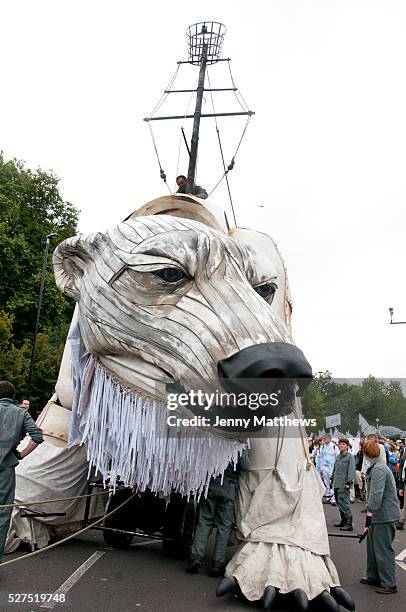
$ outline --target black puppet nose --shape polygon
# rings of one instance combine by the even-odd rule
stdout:
[[[263,343],[250,346],[218,362],[218,373],[220,378],[225,379],[287,379],[296,379],[299,386],[299,395],[312,379],[312,370],[302,351],[292,344],[281,342],[272,343]]]

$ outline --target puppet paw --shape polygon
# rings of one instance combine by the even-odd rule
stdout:
[[[303,612],[307,612],[309,609],[309,601],[307,596],[305,592],[301,589],[296,589],[296,590],[292,592],[292,595],[298,608],[298,611]]]
[[[271,610],[276,600],[277,596],[277,592],[276,588],[272,586],[269,586],[265,589],[262,600],[264,610],[268,612]]]
[[[324,611],[322,612],[339,612],[339,606],[337,602],[329,592],[325,590],[319,596],[315,598],[315,602],[319,609]]]
[[[230,576],[223,579],[219,584],[216,590],[216,596],[221,597],[227,594],[234,594],[240,592],[239,586],[237,581],[234,576]]]
[[[341,587],[332,587],[330,591],[332,596],[338,604],[352,612],[355,611],[355,603],[353,599],[350,594]]]

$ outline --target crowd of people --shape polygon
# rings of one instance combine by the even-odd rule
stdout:
[[[354,531],[351,504],[357,499],[365,503],[365,508],[360,511],[366,514],[364,531],[359,536],[367,537],[367,576],[359,580],[363,584],[373,586],[379,594],[397,593],[393,544],[396,528],[403,529],[406,517],[406,509],[403,505],[406,484],[405,445],[403,441],[382,440],[374,433],[361,440],[353,446],[348,439],[343,437],[335,440],[327,434],[320,438],[309,438],[309,452],[325,488],[323,502],[338,506],[341,521],[334,525],[342,531]],[[210,532],[217,526],[217,534],[211,576],[220,576],[224,573],[227,542],[233,522],[235,497],[238,486],[238,473],[230,466],[222,482],[220,477],[211,481],[207,499],[201,500],[199,506],[200,514],[193,543],[190,563],[187,569],[188,573],[197,573],[201,566]],[[245,458],[244,464],[240,469],[248,469],[248,458]]]
[[[379,443],[380,457],[388,466],[394,477],[401,509],[403,504],[405,481],[405,466],[406,454],[405,441],[380,438],[375,433],[357,441],[352,445],[348,439],[348,451],[353,455],[355,462],[355,478],[350,487],[350,499],[352,504],[356,499],[366,501],[366,475],[368,464],[363,452],[363,445],[367,439],[374,439]],[[326,489],[323,502],[337,505],[332,484],[332,477],[335,464],[340,452],[339,441],[345,438],[333,440],[331,435],[327,434],[321,437],[316,436],[309,438],[309,453]],[[403,528],[402,524],[399,528]]]
[[[354,531],[351,505],[357,498],[365,504],[365,526],[362,536],[367,538],[367,575],[360,583],[373,586],[379,594],[397,593],[395,570],[395,554],[393,545],[396,529],[403,530],[406,520],[405,490],[406,482],[406,451],[404,441],[381,440],[375,432],[353,444],[345,436],[335,440],[328,434],[318,438],[309,438],[309,452],[325,488],[323,502],[338,506],[341,521],[334,525],[343,531]],[[7,506],[0,509],[0,563],[11,518],[11,506],[14,499],[15,477],[14,471],[18,462],[33,451],[43,440],[42,433],[28,413],[29,401],[14,401],[14,386],[7,381],[0,381],[0,420],[8,433],[2,440],[0,446],[0,503]],[[231,464],[224,475],[211,480],[207,497],[199,501],[199,517],[196,527],[190,562],[187,568],[188,573],[197,573],[201,567],[210,533],[217,528],[211,575],[217,577],[224,575],[227,544],[234,520],[234,506],[238,488],[239,471],[249,469],[249,452],[245,450],[236,469]],[[20,453],[17,449],[18,443],[28,434],[32,439]]]
[[[338,506],[341,521],[334,525],[344,531],[353,531],[353,520],[351,505],[357,498],[366,505],[361,512],[366,514],[365,526],[363,535],[368,536],[367,545],[367,576],[361,579],[361,583],[375,587],[376,591],[381,594],[397,593],[395,570],[395,554],[393,545],[396,529],[403,530],[406,520],[405,490],[406,482],[406,453],[404,440],[380,439],[377,433],[372,433],[352,446],[347,438],[342,437],[335,441],[327,434],[319,438],[313,437],[309,439],[309,452],[325,488],[323,502]]]

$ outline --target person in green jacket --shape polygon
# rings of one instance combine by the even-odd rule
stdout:
[[[223,577],[226,564],[226,550],[232,525],[234,521],[234,509],[240,469],[247,470],[249,466],[248,451],[244,450],[236,466],[232,462],[228,465],[223,475],[211,479],[206,498],[201,499],[198,505],[198,518],[192,546],[190,563],[186,569],[189,574],[195,574],[200,570],[210,534],[215,526],[217,530],[213,559],[213,566],[209,572],[212,577]]]
[[[19,461],[31,453],[43,440],[42,433],[26,410],[22,410],[13,400],[15,393],[14,386],[9,381],[0,381],[0,505],[14,504],[15,484],[15,468]],[[3,556],[7,535],[10,524],[12,512],[12,507],[0,508],[0,563]],[[31,440],[21,453],[16,450],[21,440],[28,434]]]
[[[338,442],[340,453],[336,460],[332,476],[333,487],[334,491],[334,496],[338,504],[341,519],[340,523],[333,525],[343,531],[353,531],[353,520],[350,502],[350,490],[355,478],[356,473],[354,456],[349,452],[350,446],[349,440],[345,438],[341,438]]]
[[[395,553],[393,547],[393,542],[396,531],[396,523],[401,515],[398,501],[394,476],[388,466],[379,459],[380,452],[378,443],[373,440],[367,440],[363,447],[363,452],[370,464],[366,474],[368,495],[367,500],[367,509],[364,533],[367,533],[367,577],[360,580],[361,583],[374,586],[377,593],[382,594],[397,593],[395,569]]]

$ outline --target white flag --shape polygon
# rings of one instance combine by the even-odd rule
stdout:
[[[338,414],[334,415],[326,416],[326,428],[333,428],[337,426],[337,425],[341,425],[341,414]]]
[[[359,426],[362,433],[365,434],[370,430],[371,430],[371,426],[370,426],[365,418],[359,413]]]

